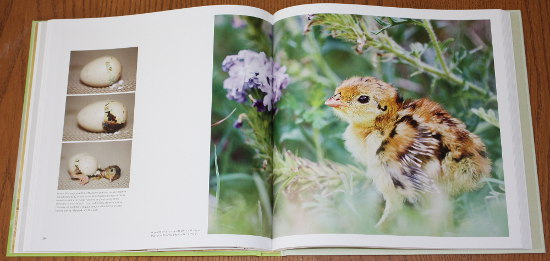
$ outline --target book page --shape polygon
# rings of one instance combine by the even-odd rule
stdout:
[[[272,183],[270,178],[272,171],[272,117],[276,110],[276,98],[271,90],[274,83],[272,73],[272,24],[256,17],[235,15],[217,15],[214,29],[214,59],[212,85],[213,100],[212,112],[211,177],[211,194],[216,204],[212,207],[210,233],[221,234],[237,234],[248,233],[271,238],[272,222]]]
[[[314,247],[360,247],[448,249],[514,249],[531,248],[528,211],[526,207],[525,181],[516,92],[508,13],[498,10],[457,11],[420,10],[363,6],[320,4],[288,8],[275,13],[274,36],[274,61],[285,69],[290,82],[282,92],[274,122],[274,210],[273,249]]]
[[[37,75],[32,86],[31,122],[27,137],[23,190],[25,204],[20,206],[19,222],[15,252],[96,252],[133,250],[230,248],[270,249],[271,222],[270,189],[265,170],[255,170],[262,166],[263,159],[256,160],[245,142],[246,136],[233,126],[243,108],[234,95],[229,100],[222,80],[229,76],[222,64],[224,56],[239,55],[237,45],[247,46],[245,36],[225,45],[219,43],[234,29],[252,33],[265,40],[264,47],[256,49],[254,54],[271,56],[270,23],[271,15],[259,9],[244,7],[221,6],[196,8],[122,17],[47,21],[41,25],[40,49],[44,51],[36,60]]]

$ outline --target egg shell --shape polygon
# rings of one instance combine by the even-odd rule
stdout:
[[[78,125],[84,129],[91,132],[114,132],[123,127],[127,119],[127,111],[125,105],[120,102],[112,100],[103,100],[105,101],[100,101],[89,104],[80,110],[77,116]]]
[[[106,87],[111,85],[115,83],[120,79],[122,70],[122,66],[118,59],[112,56],[102,56],[91,61],[84,66],[80,74],[80,80],[85,84],[92,87]]]
[[[125,105],[120,102],[116,101],[109,101],[109,102],[105,104],[105,110],[106,114],[108,112],[114,116],[116,117],[113,121],[117,123],[118,124],[122,124],[126,123],[127,115],[127,111]],[[105,119],[105,121],[106,121],[110,119]]]
[[[81,153],[73,156],[69,159],[68,164],[68,170],[71,172],[76,174],[79,173],[86,175],[95,175],[97,170],[98,170],[99,166],[96,158],[87,153]]]

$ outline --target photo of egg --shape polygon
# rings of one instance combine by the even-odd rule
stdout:
[[[87,176],[91,176],[95,175],[99,167],[97,159],[91,155],[87,153],[79,153],[71,157],[67,162],[68,172],[72,174],[82,174]]]
[[[93,132],[104,132],[113,133],[124,127],[127,117],[127,110],[124,104],[115,100],[103,100],[89,104],[82,108],[77,115],[77,121],[79,126],[88,131]]]
[[[67,94],[65,106],[61,156],[59,170],[58,190],[77,190],[119,188],[128,188],[130,177],[130,163],[133,133],[136,83],[137,59],[138,47],[96,50],[76,50],[71,52],[69,64]]]
[[[121,64],[117,58],[113,56],[102,56],[91,61],[85,65],[80,73],[80,80],[85,84],[92,87],[104,87],[111,86],[119,80],[121,76],[122,68]]]
[[[62,148],[59,168],[58,187],[59,190],[79,190],[98,189],[129,188],[131,169],[131,158],[132,140],[125,140],[123,141],[97,142],[71,143],[63,143]]]
[[[63,141],[93,141],[110,140],[131,139],[133,135],[133,131],[134,115],[133,116],[135,95],[134,93],[125,93],[121,94],[72,96],[67,96],[65,111],[65,121],[63,131]]]
[[[130,48],[124,48],[97,50],[71,51],[68,81],[67,94],[85,94],[108,93],[131,92],[135,91],[136,87],[136,78],[138,47],[132,47]]]

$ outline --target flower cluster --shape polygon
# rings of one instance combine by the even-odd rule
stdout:
[[[286,67],[280,65],[276,63],[263,52],[258,53],[250,50],[241,50],[238,54],[227,56],[222,63],[222,70],[229,73],[229,77],[223,81],[223,85],[227,92],[227,98],[234,100],[240,103],[244,103],[250,98],[258,111],[273,111],[276,103],[281,99],[282,90],[286,88],[289,83],[289,77],[286,73]],[[252,97],[256,90],[261,91],[261,97]]]
[[[233,28],[237,28],[241,29],[246,27],[247,23],[242,17],[235,15],[234,17],[233,15],[232,26]]]

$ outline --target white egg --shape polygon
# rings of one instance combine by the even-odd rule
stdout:
[[[99,166],[97,161],[94,157],[87,153],[81,153],[73,156],[69,159],[68,164],[68,169],[71,173],[78,174],[80,173],[86,175],[90,176],[91,175],[96,175],[96,171],[98,170]]]
[[[80,110],[77,116],[77,123],[84,129],[91,132],[115,132],[125,125],[127,118],[127,110],[124,104],[120,102],[112,100],[103,100],[105,101],[100,101],[89,104]]]
[[[84,66],[80,74],[80,80],[87,85],[94,87],[106,87],[111,85],[115,83],[119,80],[121,76],[122,66],[120,62],[115,57],[111,56],[102,56],[91,61]]]

